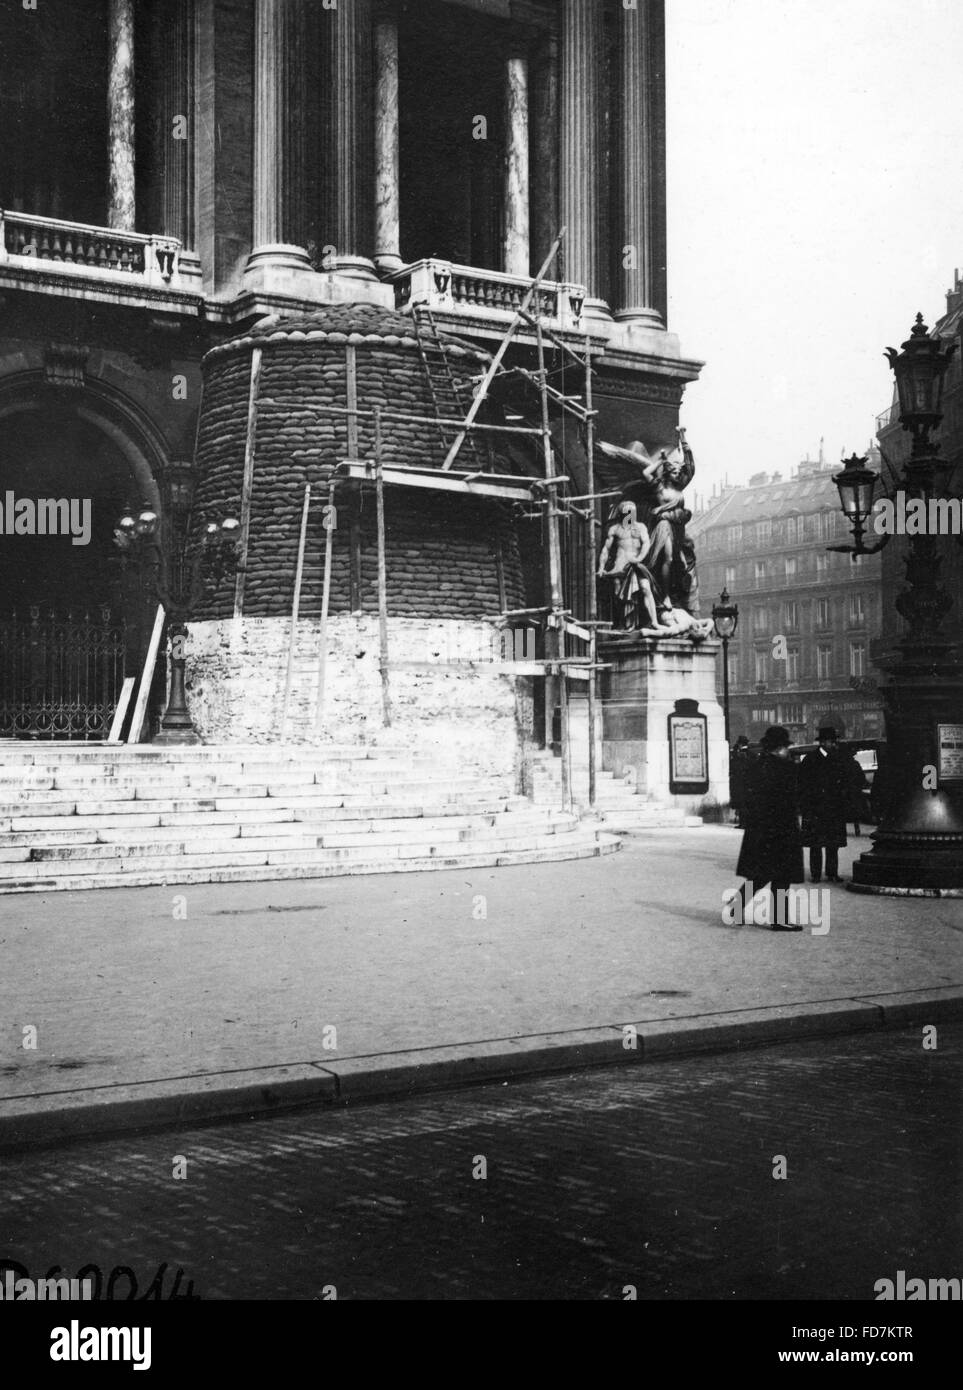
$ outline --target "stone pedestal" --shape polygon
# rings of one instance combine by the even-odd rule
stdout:
[[[717,653],[720,643],[712,638],[697,644],[687,638],[651,638],[628,632],[599,642],[599,661],[608,665],[600,680],[603,769],[623,777],[631,767],[637,787],[660,801],[672,803],[695,815],[728,802],[728,748],[725,737],[724,716],[716,694]],[[670,757],[668,720],[680,700],[697,701],[698,713],[707,716],[708,750],[708,790],[700,793],[673,793],[670,789]]]
[[[883,817],[872,836],[873,848],[854,861],[851,891],[898,895],[963,896],[963,782],[955,767],[941,767],[940,726],[950,733],[960,726],[963,707],[963,652],[958,645],[936,639],[928,643],[917,641],[879,663],[891,678],[884,688],[886,732],[886,748],[872,790]]]

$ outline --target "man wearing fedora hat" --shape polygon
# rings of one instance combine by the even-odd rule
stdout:
[[[802,815],[802,844],[809,849],[810,875],[814,883],[821,880],[825,853],[825,874],[828,881],[839,884],[838,850],[847,844],[846,824],[849,807],[851,778],[845,761],[839,752],[836,728],[825,725],[817,731],[818,748],[804,758],[800,770],[800,807]]]
[[[771,888],[775,901],[771,929],[775,931],[801,931],[803,927],[789,923],[787,892],[790,884],[804,881],[804,867],[798,832],[796,768],[788,756],[791,740],[788,732],[783,726],[771,726],[761,740],[761,754],[747,772],[742,819],[745,830],[736,872],[746,880],[741,889],[743,920],[747,915],[748,902],[761,888]]]

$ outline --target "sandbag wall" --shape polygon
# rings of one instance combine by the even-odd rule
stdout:
[[[343,484],[337,488],[323,724],[314,726],[325,531],[322,514],[331,475],[340,460],[374,457],[374,419],[326,412],[322,405],[371,407],[427,417],[432,423],[382,420],[383,464],[441,467],[448,445],[434,421],[434,403],[410,320],[378,306],[349,304],[282,320],[269,320],[207,354],[197,456],[196,523],[231,514],[241,519],[247,440],[253,419],[253,452],[246,560],[241,586],[226,578],[205,599],[191,630],[190,695],[196,724],[207,741],[366,739],[378,736],[382,725],[380,673],[377,662],[377,560],[375,492]],[[530,727],[530,685],[446,657],[490,652],[491,619],[504,607],[525,607],[525,588],[516,530],[508,503],[391,485],[385,490],[387,591],[391,661],[412,664],[391,674],[396,721],[408,729],[412,746],[424,745],[460,760],[513,772]],[[312,488],[293,682],[282,721],[290,623],[304,491],[309,480]],[[483,352],[443,336],[454,376],[466,379],[484,370]],[[251,411],[253,361],[256,410]]]

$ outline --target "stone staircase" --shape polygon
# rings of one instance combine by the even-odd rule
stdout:
[[[515,794],[502,780],[440,767],[436,759],[397,748],[268,746],[134,747],[15,742],[0,745],[0,894],[64,889],[298,878],[534,863],[598,856],[619,849],[619,839],[596,826],[580,826],[577,816]]]
[[[648,829],[698,827],[703,823],[700,817],[691,815],[675,806],[661,803],[646,793],[639,793],[631,780],[616,777],[612,772],[598,770],[596,782],[596,812],[604,830],[615,834]],[[534,754],[526,772],[525,790],[535,806],[561,805],[561,758],[549,751]],[[575,760],[572,767],[572,792],[575,803],[584,813],[588,807],[588,764]]]

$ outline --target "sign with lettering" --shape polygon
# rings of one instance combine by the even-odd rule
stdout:
[[[939,724],[938,729],[939,761],[939,782],[950,780],[963,780],[963,724]]]
[[[688,794],[708,792],[709,785],[707,716],[700,713],[675,713],[668,716],[668,726],[670,761],[670,792]]]

